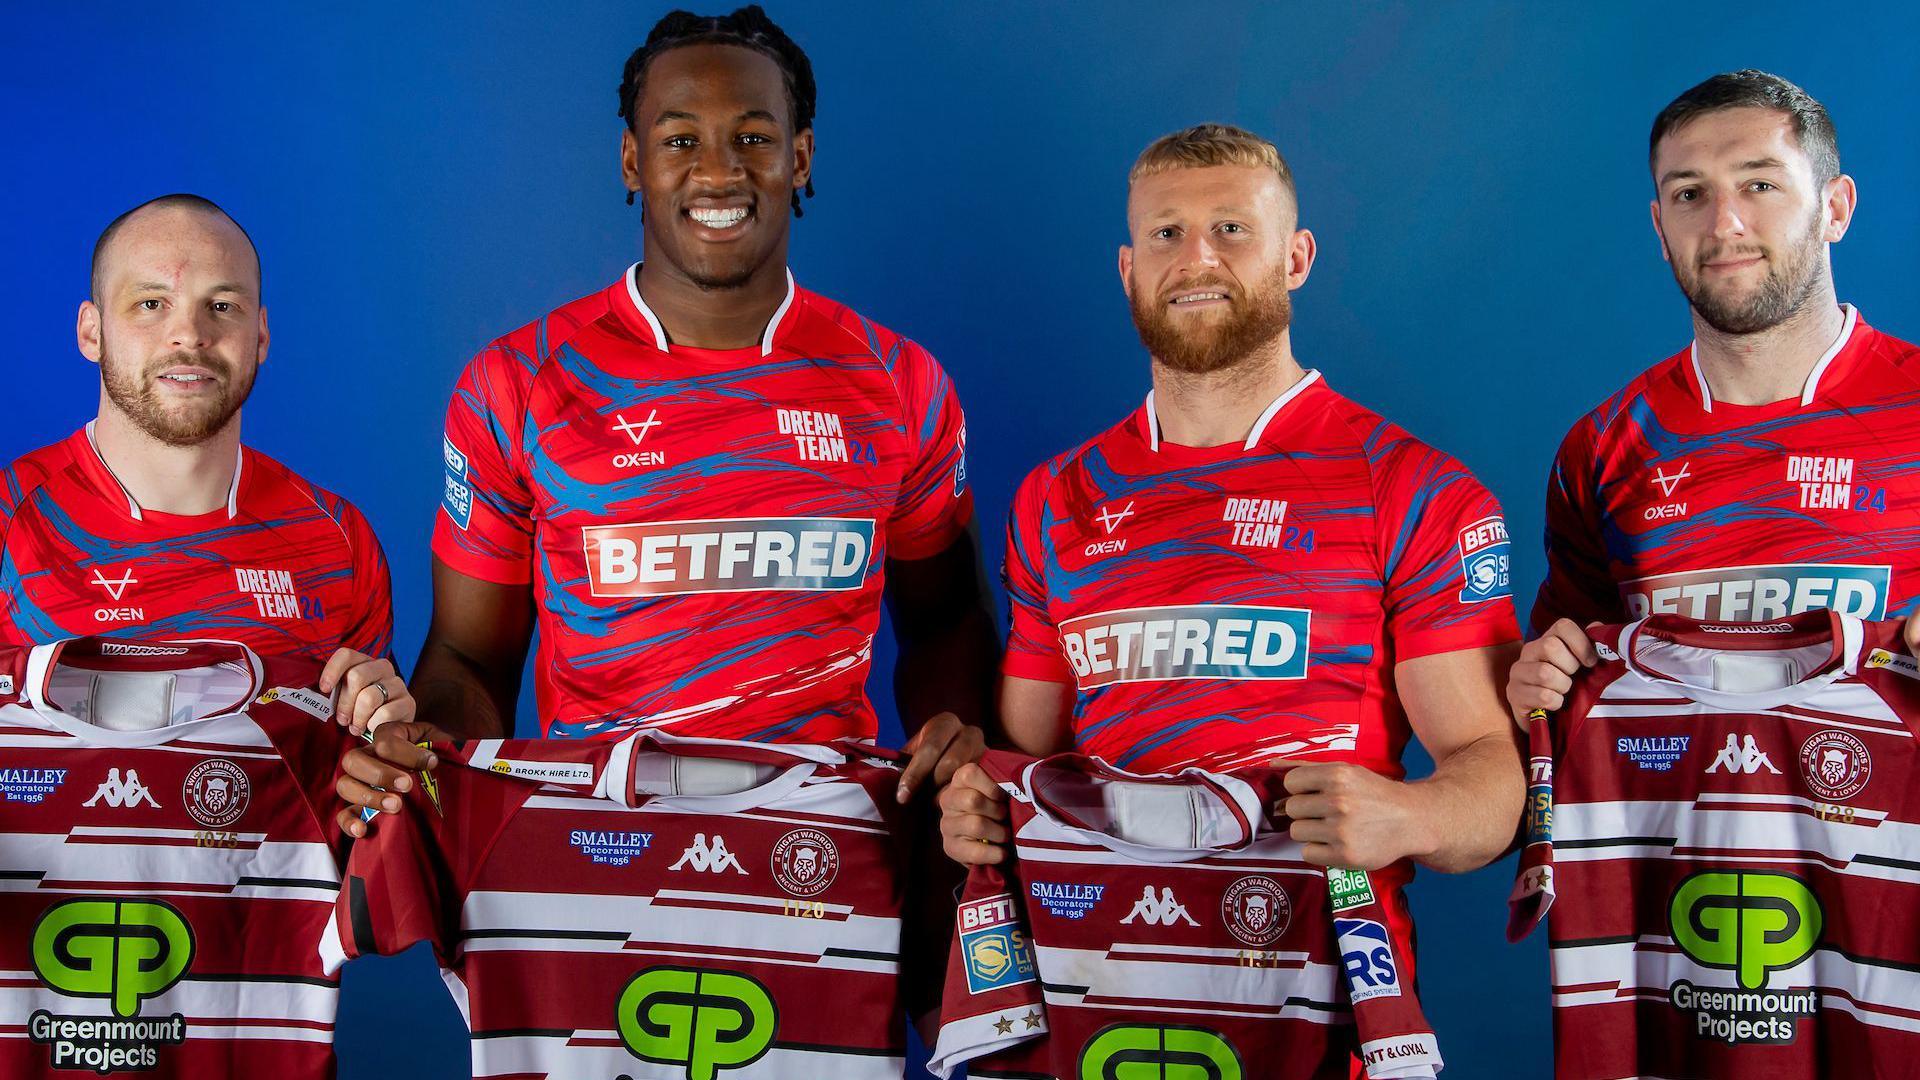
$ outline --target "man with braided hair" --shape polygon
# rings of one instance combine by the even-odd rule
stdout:
[[[790,221],[811,189],[815,87],[808,57],[757,5],[719,17],[670,12],[628,60],[619,89],[622,181],[641,208],[645,256],[614,283],[487,345],[459,377],[444,427],[445,493],[434,536],[434,613],[414,681],[421,727],[474,738],[511,735],[521,670],[537,624],[536,703],[543,732],[557,738],[614,738],[649,727],[684,736],[806,743],[877,736],[877,718],[864,690],[884,587],[899,644],[895,694],[910,742],[898,800],[978,757],[998,652],[972,531],[962,412],[949,377],[921,346],[795,284],[787,268]],[[349,755],[340,827],[364,836],[361,808],[393,813],[428,753],[407,745]]]

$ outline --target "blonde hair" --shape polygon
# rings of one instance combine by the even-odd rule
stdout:
[[[1278,176],[1290,197],[1296,197],[1292,171],[1274,144],[1244,129],[1229,124],[1207,123],[1163,135],[1147,146],[1136,160],[1129,173],[1129,185],[1144,177],[1181,169],[1220,166],[1238,166],[1270,169]]]

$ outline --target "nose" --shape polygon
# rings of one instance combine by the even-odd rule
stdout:
[[[692,177],[698,183],[711,186],[724,186],[740,178],[745,172],[739,155],[731,140],[723,139],[703,140],[695,161]]]
[[[1723,240],[1732,239],[1745,235],[1744,220],[1740,217],[1737,200],[1730,198],[1718,198],[1715,205],[1713,225],[1715,238]]]
[[[1215,268],[1220,265],[1219,251],[1211,243],[1209,234],[1202,230],[1194,230],[1186,235],[1182,241],[1178,253],[1181,269],[1188,273]]]
[[[165,331],[171,348],[196,350],[203,349],[210,343],[213,331],[212,314],[202,305],[188,303],[175,306]]]

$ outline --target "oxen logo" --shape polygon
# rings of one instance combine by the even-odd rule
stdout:
[[[761,1059],[772,1045],[778,1025],[778,1012],[766,986],[750,976],[732,971],[676,967],[655,967],[640,972],[623,988],[616,1006],[616,1026],[625,1049],[640,1059],[659,1064],[682,1066],[687,1080],[713,1080],[723,1070],[743,1068]]]

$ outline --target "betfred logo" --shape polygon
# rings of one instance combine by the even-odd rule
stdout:
[[[583,546],[591,594],[597,597],[651,596],[707,592],[783,591],[842,591],[860,588],[865,583],[873,552],[874,522],[870,519],[834,518],[739,518],[642,523],[583,527]]]
[[[1070,619],[1060,625],[1061,650],[1073,669],[1079,689],[1086,690],[1115,683],[1192,679],[1301,679],[1307,676],[1310,610],[1293,608],[1271,608],[1242,605],[1183,605],[1114,610]]]
[[[1779,564],[1721,567],[1653,576],[1623,582],[1619,588],[1632,619],[1658,614],[1676,614],[1703,621],[1741,623],[1772,621],[1809,610],[1828,609],[1869,621],[1885,618],[1890,585],[1891,567],[1842,564]]]
[[[1470,524],[1460,531],[1458,541],[1464,583],[1457,599],[1463,603],[1477,603],[1510,595],[1510,543],[1507,529],[1501,517],[1492,516]]]

